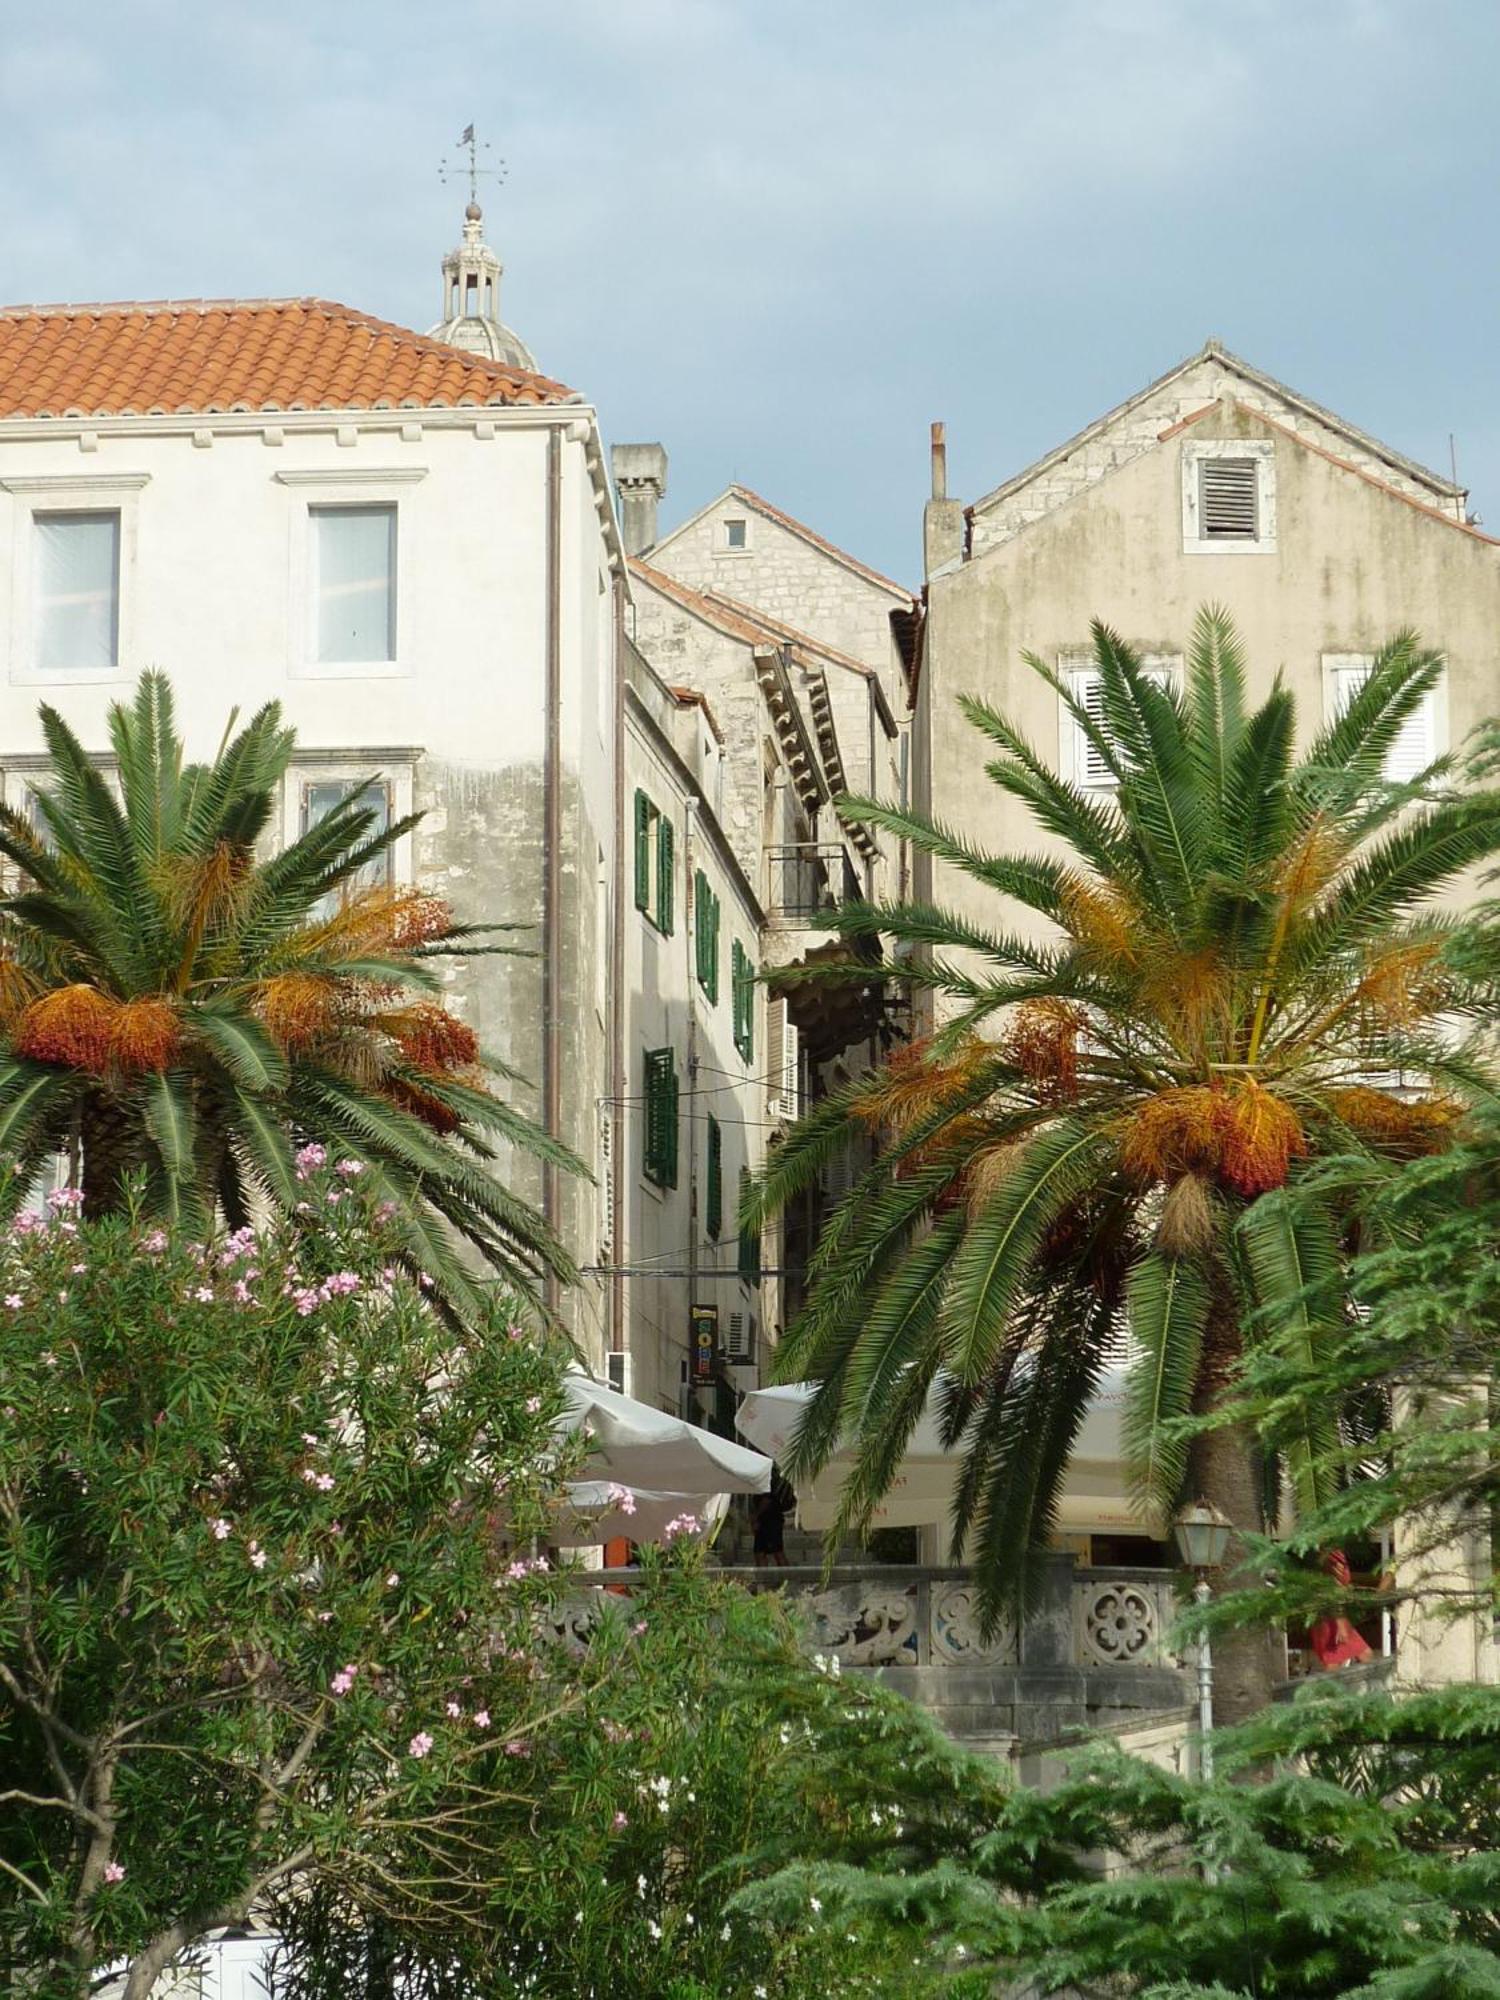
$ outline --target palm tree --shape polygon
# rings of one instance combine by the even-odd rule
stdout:
[[[1029,657],[1116,779],[1112,798],[1061,780],[1005,717],[977,699],[962,706],[996,752],[987,773],[1051,837],[1049,854],[992,856],[935,820],[861,799],[840,802],[842,815],[903,837],[1031,920],[1024,929],[991,928],[931,905],[852,903],[827,921],[852,944],[893,939],[937,1009],[938,1030],[827,1100],[787,1136],[751,1197],[746,1219],[758,1223],[812,1185],[830,1157],[873,1151],[873,1161],[829,1220],[812,1258],[806,1302],[777,1352],[778,1375],[818,1381],[796,1448],[796,1472],[817,1472],[843,1443],[854,1455],[832,1541],[867,1526],[934,1382],[960,1463],[952,1522],[957,1548],[971,1552],[991,1624],[1025,1592],[1027,1563],[1052,1528],[1072,1443],[1105,1363],[1129,1355],[1126,1449],[1141,1504],[1159,1523],[1191,1485],[1246,1533],[1262,1527],[1280,1479],[1232,1423],[1185,1434],[1224,1402],[1247,1342],[1276,1338],[1315,1351],[1337,1337],[1350,1309],[1340,1279],[1348,1223],[1336,1199],[1296,1190],[1319,1160],[1348,1156],[1368,1175],[1445,1142],[1465,1100],[1494,1086],[1464,1028],[1481,996],[1443,957],[1451,921],[1429,907],[1435,892],[1500,845],[1500,793],[1453,789],[1446,758],[1405,787],[1385,783],[1381,768],[1402,724],[1441,675],[1441,659],[1405,633],[1385,649],[1350,706],[1295,757],[1293,700],[1278,680],[1264,705],[1247,714],[1241,649],[1224,613],[1199,614],[1181,692],[1157,683],[1115,633],[1093,626],[1102,714],[1089,714],[1045,663]],[[1254,1637],[1225,1643],[1220,1688],[1230,1715],[1265,1698],[1270,1658]],[[1290,1484],[1307,1499],[1321,1477],[1332,1414],[1289,1453]]]
[[[446,904],[420,890],[359,887],[359,876],[420,818],[379,828],[362,781],[290,846],[269,857],[258,851],[275,818],[294,739],[273,702],[224,742],[212,764],[185,763],[167,680],[146,673],[131,704],[109,712],[119,794],[53,708],[40,709],[52,772],[35,794],[37,821],[0,806],[0,851],[21,877],[0,903],[0,1156],[12,1166],[0,1191],[0,1213],[15,1209],[48,1157],[68,1150],[90,1215],[116,1211],[129,1199],[200,1232],[219,1214],[237,1228],[262,1204],[293,1210],[301,1194],[295,1148],[319,1142],[377,1172],[394,1206],[408,1257],[458,1307],[473,1283],[459,1243],[530,1298],[547,1270],[571,1277],[567,1254],[541,1217],[490,1171],[499,1145],[576,1167],[573,1157],[492,1092],[487,1072],[511,1075],[481,1056],[472,1030],[437,1001],[436,957],[512,948],[476,942],[486,927],[456,924]]]

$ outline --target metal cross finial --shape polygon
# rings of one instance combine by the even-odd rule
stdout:
[[[471,122],[461,135],[458,146],[468,157],[454,162],[445,159],[440,163],[439,178],[445,184],[457,178],[468,178],[470,204],[477,203],[477,184],[480,178],[494,178],[498,185],[506,179],[506,163],[502,160],[487,160],[481,165],[480,155],[491,155],[492,149],[488,142],[477,142],[474,126]]]

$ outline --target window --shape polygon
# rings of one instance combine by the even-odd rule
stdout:
[[[712,891],[704,873],[700,870],[695,873],[694,889],[695,949],[696,975],[700,986],[711,1004],[716,1004],[719,996],[719,954],[720,900]]]
[[[676,1188],[678,1167],[678,1081],[673,1050],[669,1047],[646,1051],[645,1060],[645,1111],[643,1168],[646,1178],[662,1188]]]
[[[709,1113],[706,1123],[705,1227],[710,1238],[717,1242],[722,1232],[723,1220],[723,1184],[722,1129],[717,1120]]]
[[[761,1280],[761,1239],[758,1231],[747,1229],[741,1221],[739,1228],[737,1254],[738,1277],[747,1285],[758,1286]],[[752,1177],[749,1167],[741,1167],[739,1179],[739,1212],[741,1216],[750,1191]]]
[[[393,879],[393,854],[390,845],[369,859],[334,890],[320,899],[315,915],[320,920],[361,892],[374,887],[389,887]],[[301,788],[300,833],[306,833],[321,823],[355,788],[353,782],[338,777],[304,781]],[[388,829],[392,822],[391,788],[385,780],[373,780],[359,791],[359,807],[374,814],[373,824],[364,833],[361,843]]]
[[[733,1035],[735,1049],[747,1063],[754,1059],[754,1022],[755,972],[753,962],[737,938],[733,944],[731,957],[732,973]]]
[[[1274,552],[1276,544],[1275,445],[1267,440],[1187,440],[1182,449],[1182,499],[1184,552],[1191,553],[1233,554]]]
[[[1253,540],[1258,538],[1258,469],[1254,459],[1206,459],[1198,461],[1200,533],[1204,539]]]
[[[118,511],[70,512],[34,514],[35,543],[34,665],[41,670],[107,670],[119,664],[119,631],[120,516]]]
[[[741,1310],[731,1310],[727,1319],[723,1358],[728,1364],[736,1366],[752,1366],[755,1361],[756,1322],[753,1315]]]
[[[637,789],[635,796],[634,892],[636,905],[665,936],[673,934],[675,913],[675,836],[671,820],[661,812],[643,790]]]
[[[1060,750],[1061,776],[1084,789],[1115,789],[1116,777],[1100,748],[1084,730],[1071,710],[1060,702]],[[1059,660],[1060,673],[1075,701],[1084,708],[1093,723],[1109,738],[1103,711],[1102,679],[1098,669],[1087,659],[1072,662],[1065,656]],[[1163,686],[1181,686],[1182,661],[1177,655],[1143,654],[1140,659],[1148,678]]]
[[[743,518],[731,518],[724,521],[724,548],[731,552],[745,552],[748,547],[748,522]]]
[[[389,663],[396,658],[396,506],[385,504],[311,507],[313,592],[313,653],[319,664]]]
[[[1392,785],[1412,783],[1439,755],[1438,687],[1428,691],[1414,711],[1408,716],[1386,756],[1382,777]],[[1342,715],[1368,680],[1373,667],[1373,656],[1365,654],[1324,654],[1323,661],[1325,680],[1325,709],[1331,721]]]

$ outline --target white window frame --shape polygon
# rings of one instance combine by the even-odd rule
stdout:
[[[46,475],[0,479],[0,490],[13,496],[9,602],[0,612],[10,634],[8,677],[12,684],[32,686],[111,684],[131,678],[138,651],[135,579],[139,561],[139,494],[149,482],[150,474],[121,472],[112,474]],[[40,666],[35,658],[37,641],[35,589],[37,550],[36,516],[114,514],[119,518],[115,664],[104,667]]]
[[[721,515],[716,525],[715,540],[715,551],[718,555],[733,558],[748,556],[753,552],[754,532],[751,513],[747,510],[743,513]],[[732,545],[729,538],[729,529],[732,522],[744,527],[744,539],[742,545]]]
[[[413,811],[415,762],[419,753],[413,748],[372,747],[366,750],[342,749],[321,753],[299,746],[295,762],[289,767],[283,787],[282,838],[284,848],[302,837],[306,788],[314,784],[341,784],[346,791],[362,779],[376,778],[388,785],[392,825]],[[389,850],[391,883],[400,889],[415,883],[415,837],[410,831],[400,836]]]
[[[1230,556],[1275,554],[1277,547],[1277,515],[1274,441],[1243,439],[1190,439],[1183,442],[1181,462],[1181,491],[1183,550],[1185,554]],[[1257,535],[1255,539],[1207,537],[1200,532],[1199,466],[1207,459],[1250,459],[1257,465]]]
[[[1112,774],[1088,775],[1089,742],[1071,709],[1060,694],[1058,701],[1059,773],[1066,782],[1092,792],[1114,792],[1118,784]],[[1092,653],[1064,652],[1057,657],[1058,675],[1076,701],[1082,702],[1089,682],[1099,680],[1099,669]],[[1170,685],[1181,691],[1185,662],[1180,654],[1142,653],[1139,660],[1148,677],[1162,685]]]
[[[1445,752],[1448,743],[1447,676],[1445,671],[1434,687],[1428,690],[1417,709],[1409,716],[1387,756],[1383,777],[1388,784],[1407,783]],[[1345,705],[1342,690],[1348,676],[1357,673],[1366,679],[1375,664],[1373,652],[1326,652],[1321,655],[1324,718],[1330,724],[1337,719]],[[1401,767],[1409,757],[1416,759],[1410,771],[1401,776]]]
[[[293,679],[369,679],[410,678],[416,670],[416,637],[421,628],[421,603],[423,514],[410,488],[426,477],[426,467],[372,467],[368,468],[280,469],[274,476],[278,483],[295,489],[289,511],[288,585],[288,673]],[[384,662],[324,661],[317,658],[316,533],[315,510],[379,506],[395,508],[395,657]]]

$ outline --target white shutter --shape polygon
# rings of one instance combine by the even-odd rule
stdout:
[[[1403,724],[1386,757],[1382,776],[1391,784],[1411,783],[1437,756],[1436,690],[1431,688]],[[1366,656],[1339,656],[1327,661],[1331,720],[1342,716],[1371,675],[1373,661]]]
[[[1075,761],[1076,782],[1087,787],[1113,786],[1116,781],[1113,771],[1098,747],[1075,721],[1077,747]],[[1104,720],[1102,678],[1096,670],[1086,670],[1076,675],[1074,687],[1075,698],[1087,713],[1092,723],[1102,731],[1105,727]]]
[[[753,1314],[737,1309],[728,1315],[724,1352],[724,1358],[730,1365],[743,1366],[753,1365],[755,1358],[755,1344],[756,1324]]]

